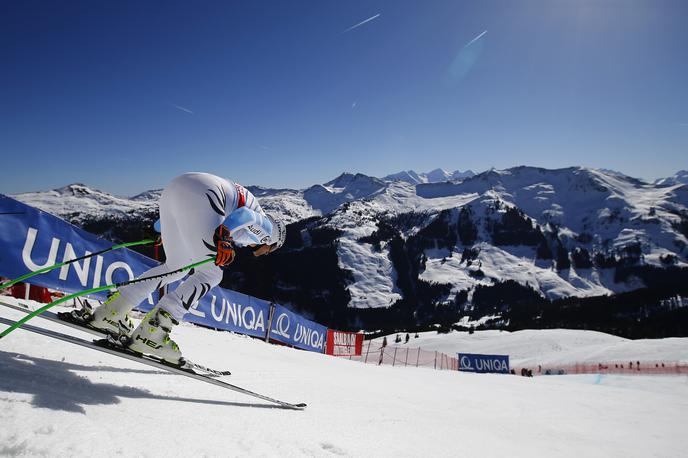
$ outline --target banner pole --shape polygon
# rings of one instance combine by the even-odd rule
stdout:
[[[269,339],[271,330],[272,322],[274,315],[275,308],[276,308],[273,302],[270,302],[270,305],[268,323],[266,333],[265,342],[269,344]]]

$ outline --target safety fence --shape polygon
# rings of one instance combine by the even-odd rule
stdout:
[[[688,375],[688,362],[674,361],[628,361],[620,362],[593,363],[583,363],[527,366],[520,366],[512,367],[516,374],[521,374],[523,370],[532,371],[532,375],[560,375],[583,374],[608,374],[631,375]]]
[[[550,364],[546,365],[515,365],[510,368],[512,374],[533,376],[540,375],[604,374],[635,375],[688,375],[688,362],[680,361],[619,361],[615,362],[595,363]],[[357,361],[367,364],[412,367],[423,367],[441,370],[459,370],[459,362],[457,358],[437,351],[432,351],[403,346],[383,346],[372,340],[364,342],[361,356],[345,356],[346,359]]]
[[[440,370],[458,370],[458,359],[437,351],[430,351],[419,348],[414,348],[398,346],[382,346],[370,340],[365,342],[360,356],[350,356],[346,358],[368,364],[399,366],[425,367]]]

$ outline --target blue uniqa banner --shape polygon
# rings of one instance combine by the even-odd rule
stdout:
[[[509,373],[509,355],[492,355],[474,354],[458,353],[459,371],[463,371],[481,373]]]
[[[216,287],[212,290],[191,308],[183,320],[209,327],[232,331],[256,337],[265,337],[267,331],[270,309],[270,302],[223,288]]]
[[[276,304],[272,319],[269,337],[280,342],[302,349],[319,352],[324,352],[328,328],[312,321],[306,319],[292,312],[283,306]]]
[[[12,279],[39,269],[111,247],[112,243],[80,229],[59,218],[0,194],[0,275]],[[65,292],[76,292],[135,278],[160,263],[126,248],[123,248],[67,265],[49,272],[31,278],[30,283]],[[184,319],[190,322],[213,328],[232,331],[257,337],[265,337],[268,330],[271,303],[241,293],[216,287],[190,309]],[[306,350],[323,352],[327,331],[326,327],[300,317],[282,306],[275,304],[272,339]],[[154,308],[153,297],[136,307],[144,312]],[[106,292],[91,295],[99,299],[106,298]]]
[[[112,243],[80,229],[59,218],[0,194],[0,275],[13,279],[48,266],[67,261],[111,247]],[[120,249],[78,261],[32,278],[30,283],[66,292],[76,292],[132,279],[159,263],[147,257],[128,249]],[[93,294],[94,298],[105,299],[107,292]]]

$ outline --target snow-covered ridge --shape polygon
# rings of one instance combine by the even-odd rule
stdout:
[[[473,171],[469,170],[463,171],[457,170],[453,172],[449,172],[443,169],[439,168],[426,173],[418,173],[412,170],[403,171],[385,176],[382,180],[391,181],[403,181],[412,184],[430,183],[461,180],[476,175]]]
[[[682,170],[673,175],[674,176],[659,179],[654,182],[656,185],[665,186],[672,186],[678,184],[688,184],[688,170]]]
[[[152,190],[143,192],[131,197],[123,197],[115,196],[99,190],[93,189],[83,184],[76,183],[53,190],[17,194],[13,196],[18,200],[52,214],[68,220],[76,224],[81,224],[92,219],[115,218],[134,218],[138,216],[155,214],[158,210],[158,201],[162,190]],[[261,204],[266,211],[279,215],[288,223],[296,221],[319,214],[303,199],[302,192],[294,190],[283,189],[275,190],[257,187],[248,187],[258,198]]]
[[[340,231],[336,239],[338,267],[350,273],[353,280],[345,287],[351,296],[349,306],[360,308],[388,307],[402,296],[388,238],[375,243],[369,239],[380,231],[381,223],[389,220],[404,239],[412,240],[432,226],[435,233],[432,247],[411,255],[420,257],[415,277],[426,282],[451,285],[450,293],[436,300],[452,302],[460,291],[469,291],[469,304],[475,289],[511,279],[549,298],[612,294],[636,289],[644,285],[636,278],[617,279],[613,268],[601,265],[597,260],[659,267],[688,266],[688,185],[649,184],[618,172],[578,167],[551,170],[533,167],[516,167],[505,170],[491,170],[462,179],[428,183],[383,180],[361,174],[345,173],[331,181],[302,190],[249,187],[267,211],[281,215],[289,224],[315,217],[314,227],[327,226]],[[118,217],[134,221],[142,215],[149,217],[156,212],[159,191],[149,191],[130,198],[111,196],[78,183],[52,191],[16,195],[19,200],[77,223],[105,217]],[[465,241],[455,235],[469,227],[475,236]]]
[[[13,196],[18,200],[52,214],[66,219],[74,223],[79,224],[89,219],[110,217],[129,218],[134,216],[153,213],[157,212],[157,201],[159,197],[160,191],[150,191],[139,194],[131,198],[114,196],[105,192],[91,188],[83,184],[76,183],[53,190],[17,194]]]
[[[361,199],[368,198],[385,189],[388,184],[380,179],[361,174],[356,174],[344,173],[333,180],[322,185],[316,185],[309,188],[303,192],[303,196],[309,205],[318,210],[323,214],[329,213],[345,203]]]
[[[402,230],[405,236],[412,236],[435,221],[443,210],[451,210],[444,231],[453,232],[462,209],[469,208],[476,233],[474,241],[440,249],[426,249],[422,255],[419,278],[428,282],[452,285],[452,292],[444,300],[451,302],[457,292],[510,279],[534,289],[549,298],[613,294],[640,288],[643,284],[635,279],[617,281],[613,270],[594,265],[592,258],[598,253],[620,259],[634,253],[628,262],[659,267],[688,265],[688,235],[683,231],[688,217],[688,193],[685,186],[656,186],[619,173],[580,167],[552,170],[530,167],[518,167],[506,170],[491,170],[458,182],[425,183],[414,186],[400,181],[368,198],[334,212],[330,222],[345,232],[340,241],[340,260],[342,267],[351,271],[356,280],[348,288],[352,296],[351,304],[358,307],[385,306],[400,296],[394,280],[398,274],[390,261],[392,254],[384,241],[379,245],[360,243],[361,238],[370,236],[377,230],[379,219],[411,212],[416,214],[413,224]],[[514,245],[496,239],[495,229],[503,220],[508,209],[519,212],[530,227],[532,237],[540,237],[544,245],[539,247],[520,236],[512,237]],[[467,262],[462,254],[466,248],[476,252],[475,258]],[[541,248],[554,254],[542,258]],[[505,230],[515,229],[506,225]]]

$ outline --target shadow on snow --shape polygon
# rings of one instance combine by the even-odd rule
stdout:
[[[281,407],[271,405],[199,399],[159,395],[143,389],[106,383],[96,383],[71,371],[129,372],[146,374],[173,375],[163,371],[127,369],[105,366],[87,366],[34,357],[13,352],[9,353],[0,351],[0,391],[31,394],[33,398],[31,404],[36,407],[86,414],[83,405],[104,405],[120,403],[120,398],[141,398],[234,407],[251,407],[271,409]]]

